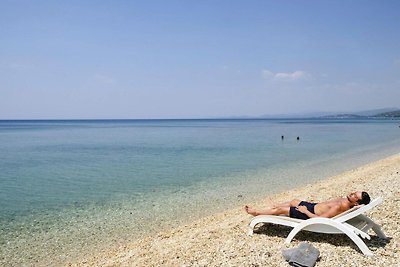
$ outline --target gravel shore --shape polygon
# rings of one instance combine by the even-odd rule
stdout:
[[[127,244],[117,250],[112,251],[83,260],[74,266],[289,266],[282,257],[281,250],[288,248],[297,247],[300,242],[309,242],[320,251],[320,259],[315,266],[400,266],[400,213],[399,209],[400,199],[400,153],[390,157],[329,178],[319,182],[270,196],[255,203],[242,203],[257,207],[262,207],[296,198],[318,202],[334,197],[343,196],[352,191],[368,191],[372,199],[380,196],[384,197],[384,202],[369,212],[368,216],[381,225],[384,232],[388,236],[388,240],[379,239],[371,230],[371,240],[366,240],[366,244],[375,255],[372,257],[364,256],[353,242],[346,235],[327,235],[305,232],[299,233],[289,246],[284,244],[284,240],[291,228],[269,224],[260,226],[252,237],[247,235],[247,226],[251,218],[241,207],[201,219],[189,225],[182,226],[171,231],[162,233]]]

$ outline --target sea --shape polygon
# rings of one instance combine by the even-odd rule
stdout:
[[[61,265],[121,246],[147,236],[186,224],[200,218],[249,203],[272,194],[326,178],[400,152],[400,121],[386,119],[183,119],[172,120],[0,120],[0,265],[9,266]]]

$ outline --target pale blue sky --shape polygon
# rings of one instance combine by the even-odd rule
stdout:
[[[0,4],[0,119],[157,118],[188,118],[295,113],[322,111],[353,111],[389,107],[399,107],[400,93],[400,1],[375,0],[341,1],[308,0],[244,1],[165,0],[155,1],[34,1],[2,0]]]

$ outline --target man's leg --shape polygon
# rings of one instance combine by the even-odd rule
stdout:
[[[261,209],[254,209],[246,205],[245,207],[245,211],[249,214],[254,216],[261,215],[284,215],[289,216],[290,207],[294,207],[298,206],[301,201],[297,199],[293,199],[293,200],[288,202],[275,205],[271,208]]]
[[[281,207],[276,207],[264,209],[254,209],[248,206],[245,206],[245,211],[249,214],[254,216],[261,215],[284,215],[289,216],[289,212],[290,208],[289,206]]]

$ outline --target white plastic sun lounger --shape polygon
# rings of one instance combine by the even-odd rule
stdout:
[[[380,197],[373,200],[367,205],[360,205],[355,207],[332,218],[326,218],[320,217],[304,220],[292,218],[286,216],[268,215],[260,215],[253,218],[249,225],[249,235],[252,235],[255,226],[260,223],[270,223],[293,227],[292,231],[290,232],[285,241],[285,243],[290,243],[296,234],[302,230],[320,233],[335,234],[346,234],[359,248],[365,255],[372,256],[373,254],[360,237],[370,239],[370,237],[367,232],[371,229],[381,238],[387,238],[379,225],[375,223],[363,213],[365,213],[383,202],[383,199]]]

